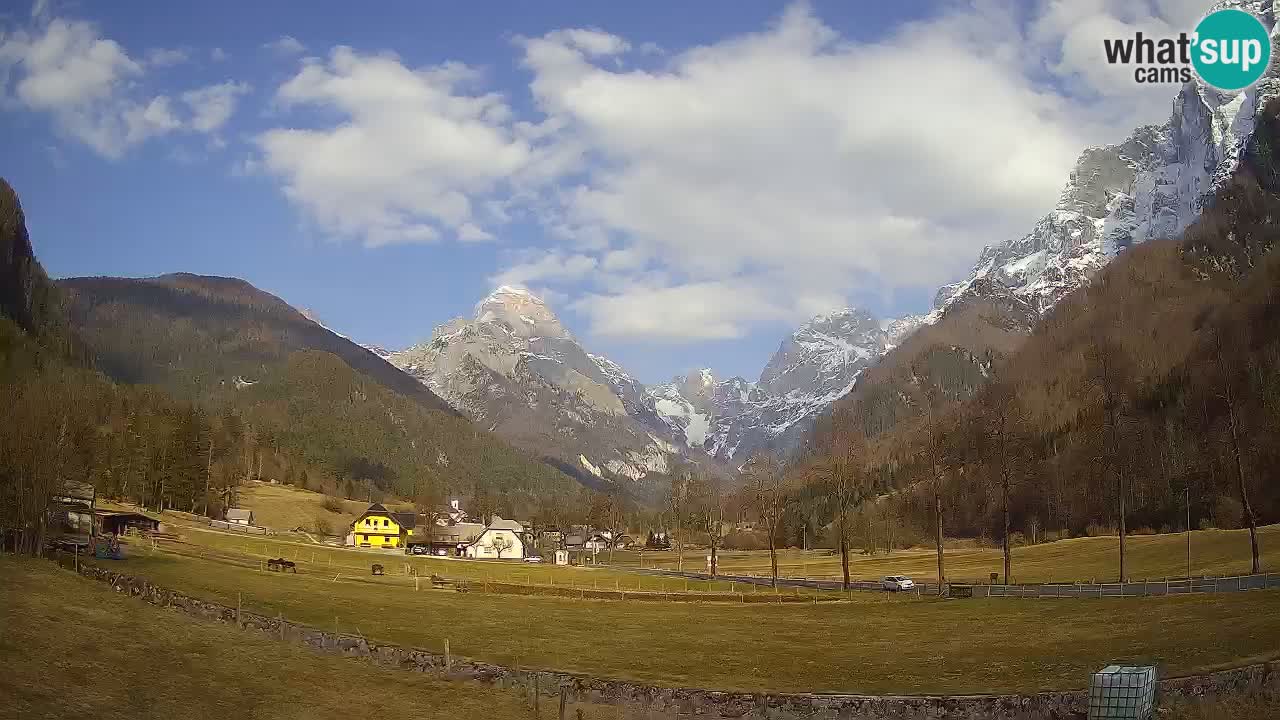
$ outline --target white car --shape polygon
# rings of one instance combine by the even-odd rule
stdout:
[[[543,557],[535,555],[533,556],[529,556],[524,558],[524,562],[529,563],[539,563],[543,562]]]
[[[915,585],[911,579],[905,576],[897,575],[883,577],[882,584],[883,590],[896,592],[899,591],[906,591],[914,589]]]

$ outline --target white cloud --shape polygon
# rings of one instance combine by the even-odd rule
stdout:
[[[140,74],[143,70],[116,42],[98,37],[95,26],[84,22],[71,22],[59,19],[48,23],[41,32],[22,30],[6,37],[0,47],[0,63],[20,68],[21,75],[14,89],[17,97],[29,107],[40,110],[59,110],[109,98],[124,78]]]
[[[154,48],[149,50],[146,55],[146,65],[156,67],[167,67],[180,64],[188,60],[188,54],[185,50],[177,49]]]
[[[1100,73],[1102,37],[1122,29],[1176,27],[1178,8],[1166,3],[1167,21],[1149,14],[1135,15],[1122,3],[1054,3],[1035,8],[987,3],[951,9],[929,20],[905,25],[876,42],[848,42],[801,4],[793,5],[769,29],[669,55],[659,69],[628,67],[629,41],[597,31],[560,30],[521,42],[536,101],[553,129],[549,143],[572,147],[580,182],[545,193],[539,216],[566,250],[596,257],[609,275],[571,306],[590,318],[594,333],[683,340],[739,337],[753,321],[796,320],[850,296],[940,285],[966,269],[983,245],[1022,235],[1054,202],[1079,152],[1089,144],[1120,141],[1135,124],[1163,120],[1176,87],[1145,92]]]
[[[222,62],[227,60],[229,56],[221,47],[214,47],[210,52],[210,57],[213,62]]]
[[[306,52],[306,46],[293,36],[285,35],[270,42],[264,44],[263,47],[274,52],[284,55],[297,55]]]
[[[148,137],[166,132],[173,128],[166,100],[159,97],[140,101],[125,97],[123,90],[128,81],[142,74],[143,66],[131,58],[117,42],[99,36],[96,27],[86,22],[55,19],[37,27],[19,30],[0,40],[0,78],[15,79],[11,87],[4,88],[23,108],[51,114],[61,132],[88,145],[100,154],[109,157],[119,157],[127,147]]]
[[[172,111],[169,98],[159,95],[144,106],[136,105],[129,108],[124,112],[125,130],[125,144],[130,145],[137,144],[151,137],[164,134],[177,129],[182,125]]]
[[[104,157],[119,158],[129,149],[152,138],[183,131],[213,133],[224,124],[234,109],[236,97],[248,90],[247,84],[230,82],[183,92],[180,105],[167,95],[147,90],[146,70],[186,61],[187,53],[181,50],[150,49],[142,61],[134,59],[118,42],[101,36],[96,25],[83,21],[44,17],[46,7],[32,25],[0,36],[0,99],[8,107],[49,114],[59,132],[86,145]]]
[[[228,81],[188,91],[182,94],[182,99],[188,106],[193,114],[191,125],[197,132],[210,133],[218,131],[229,119],[234,112],[238,98],[251,90],[247,83]]]
[[[274,128],[256,137],[265,170],[281,178],[286,194],[328,233],[359,238],[369,246],[438,240],[445,230],[470,241],[486,239],[471,198],[486,195],[529,164],[532,148],[509,128],[511,111],[499,95],[470,93],[465,89],[479,80],[474,70],[455,63],[419,68],[406,67],[395,55],[364,55],[347,47],[334,48],[327,62],[307,61],[297,75],[278,88],[275,100],[286,109],[297,106],[322,109],[342,119],[326,129]]]
[[[549,252],[525,260],[512,266],[491,279],[493,285],[528,286],[535,282],[579,280],[597,269],[598,263],[594,257],[579,254],[567,255],[560,252]]]
[[[457,235],[458,239],[464,242],[487,242],[495,239],[494,235],[473,223],[464,223],[457,228]]]
[[[743,337],[754,323],[787,316],[787,310],[764,299],[750,284],[731,281],[715,281],[683,284],[675,287],[654,287],[636,286],[616,294],[587,294],[570,304],[570,308],[587,316],[595,335],[631,340],[646,339],[672,341],[726,340]]]

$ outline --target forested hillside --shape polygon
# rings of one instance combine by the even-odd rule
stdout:
[[[155,385],[178,397],[220,414],[234,412],[255,427],[255,457],[266,451],[262,470],[253,473],[290,482],[302,471],[282,456],[290,455],[329,479],[337,492],[359,498],[388,492],[404,497],[453,493],[495,510],[530,512],[537,498],[573,488],[571,480],[554,468],[520,453],[461,417],[430,390],[374,354],[310,320],[278,298],[237,279],[178,274],[147,279],[81,278],[58,282],[67,293],[73,326],[93,349],[97,365],[118,382]]]
[[[296,350],[313,350],[335,354],[343,363],[394,392],[414,400],[427,409],[453,412],[446,403],[426,388],[373,353],[313,322],[282,300],[239,279],[178,273],[154,278],[71,278],[56,283],[67,294],[71,321],[93,350],[98,367],[120,382],[159,385],[178,397],[199,401],[218,401],[233,390],[235,377],[253,383]]]
[[[0,429],[0,527],[17,529],[9,540],[30,550],[38,546],[46,498],[67,480],[90,482],[104,495],[216,515],[235,502],[239,486],[249,479],[271,479],[361,498],[395,495],[429,504],[455,493],[477,510],[511,515],[537,512],[543,503],[562,503],[578,485],[553,467],[520,453],[461,418],[425,388],[375,356],[310,321],[279,300],[238,280],[178,275],[147,281],[103,279],[77,281],[71,294],[51,283],[33,253],[16,193],[0,184],[0,275],[5,281],[0,327],[0,396],[5,399],[7,420]]]
[[[839,484],[857,484],[865,533],[883,534],[890,525],[918,538],[933,536],[940,515],[947,536],[1032,537],[1050,530],[1067,533],[1178,529],[1187,524],[1238,527],[1280,519],[1280,486],[1273,478],[1280,454],[1280,257],[1275,250],[1280,218],[1277,108],[1273,103],[1263,117],[1237,173],[1183,237],[1134,246],[1035,324],[1031,334],[999,332],[1002,322],[1013,328],[1027,316],[1016,308],[981,311],[964,319],[945,318],[892,353],[833,413],[814,436],[812,454],[795,469],[827,503],[823,516],[832,518]]]

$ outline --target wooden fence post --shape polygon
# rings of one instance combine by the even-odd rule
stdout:
[[[451,658],[449,640],[446,636],[444,640],[444,653],[446,670],[447,674],[451,672]]]
[[[559,711],[558,716],[559,720],[565,720],[566,712],[567,688],[561,684],[560,688]]]
[[[235,618],[236,622],[238,628],[242,626],[240,622],[241,618],[242,598],[242,592],[237,592],[237,605]]]

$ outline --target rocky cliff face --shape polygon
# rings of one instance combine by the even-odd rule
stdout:
[[[795,446],[816,416],[849,391],[862,371],[877,360],[890,344],[890,333],[870,313],[859,309],[846,309],[813,318],[784,340],[765,367],[756,383],[748,383],[738,377],[723,384],[716,394],[715,415],[707,446],[709,453],[727,461],[745,460],[755,450],[767,447],[786,451]]]
[[[646,403],[643,387],[614,363],[586,352],[541,299],[521,288],[503,286],[479,302],[472,318],[456,318],[436,328],[428,342],[387,354],[388,360],[432,389],[477,423],[531,450],[552,454],[593,474],[640,479],[650,472],[665,472],[670,456],[678,451],[660,431],[666,427]]]
[[[976,289],[978,279],[988,279],[993,287],[1010,292],[1043,313],[1082,284],[1126,247],[1154,239],[1177,236],[1198,217],[1208,196],[1235,171],[1260,110],[1268,99],[1280,93],[1279,71],[1274,63],[1262,81],[1243,92],[1225,93],[1196,82],[1186,84],[1175,98],[1170,119],[1164,125],[1140,127],[1122,143],[1084,151],[1068,179],[1055,209],[1039,220],[1026,236],[984,248],[969,277],[940,289],[928,321],[935,322],[948,305]],[[1268,2],[1223,3],[1253,12],[1276,31],[1273,4]]]

